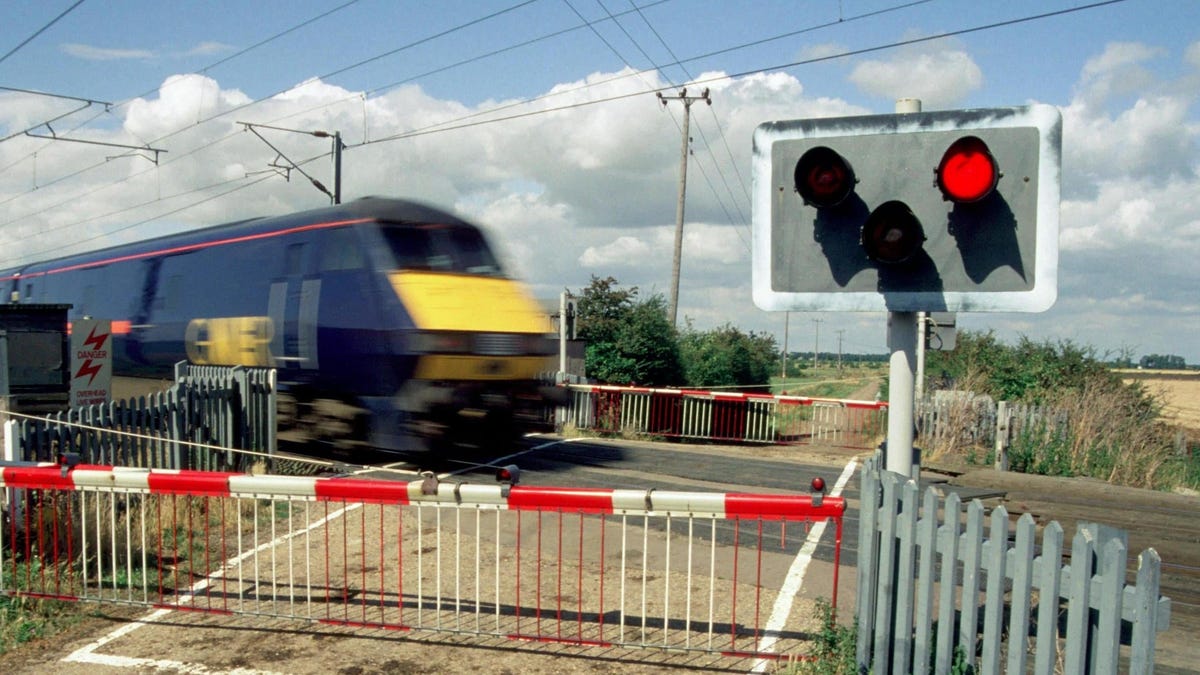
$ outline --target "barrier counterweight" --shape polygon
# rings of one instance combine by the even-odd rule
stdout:
[[[564,646],[646,648],[706,655],[711,658],[802,656],[818,626],[813,612],[796,609],[783,622],[768,622],[792,560],[813,523],[833,522],[833,542],[819,543],[816,558],[826,564],[836,605],[844,504],[841,498],[808,496],[509,486],[114,469],[109,467],[24,466],[3,468],[0,478],[9,518],[0,534],[1,592],[13,595],[145,605],[218,614],[259,615],[365,628],[459,634]]]

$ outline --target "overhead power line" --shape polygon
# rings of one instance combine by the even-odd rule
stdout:
[[[905,40],[757,68],[691,81],[688,86],[704,85],[767,72],[781,70],[933,41],[941,39],[1010,26],[1120,3],[1128,0],[1103,0],[1095,3],[1012,19]],[[505,105],[436,124],[349,146],[355,147],[457,130],[605,103],[655,93],[659,90],[643,90],[536,110],[480,120],[466,121],[484,115],[534,102],[555,95],[561,95],[572,90],[554,92],[545,96]],[[590,83],[577,89],[596,86],[640,74],[628,73],[600,82]],[[702,57],[692,57],[684,61],[691,61]]]
[[[689,83],[699,85],[771,71],[788,69],[804,65],[869,53],[920,43],[1030,22],[1120,3],[1126,0],[1104,0],[1099,2],[956,30],[823,56],[738,72]],[[553,95],[560,95],[569,91],[556,92],[525,101],[501,106],[432,125],[395,134],[382,138],[345,146],[347,149],[391,141],[513,120],[536,115],[589,106],[654,93],[655,90],[645,90],[536,110],[523,112],[480,120],[474,118],[534,102]],[[762,43],[776,38],[770,38],[683,60],[679,63],[689,62],[710,56]],[[621,74],[603,82],[591,82],[574,90],[601,85],[619,79],[641,73]],[[240,106],[186,127],[190,128],[247,106]],[[827,25],[846,23],[856,17],[849,17]],[[899,7],[915,5],[930,0],[920,0]],[[161,137],[167,138],[185,130],[181,129]],[[116,183],[123,182],[141,174],[136,174]],[[208,147],[224,139],[219,139],[203,147]],[[171,212],[176,213],[188,207],[184,207]],[[809,28],[791,34],[813,30]],[[349,67],[334,72],[345,72]],[[890,9],[872,12],[878,14]],[[195,150],[182,155],[193,154]]]
[[[0,64],[8,58],[21,49],[79,6],[85,0],[77,0],[76,2],[38,30],[13,48],[8,52],[0,57]]]

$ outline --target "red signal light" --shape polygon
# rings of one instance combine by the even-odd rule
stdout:
[[[952,143],[944,154],[937,168],[937,183],[945,198],[956,203],[968,203],[978,201],[988,196],[996,187],[999,177],[999,170],[995,159],[984,141],[974,136],[966,136]]]
[[[509,485],[515,485],[519,482],[520,472],[519,468],[515,465],[509,465],[501,466],[496,470],[495,477],[498,483]]]
[[[794,172],[795,188],[805,203],[819,208],[834,206],[840,203],[853,192],[856,180],[853,169],[847,160],[828,147],[820,146],[810,149],[802,155],[796,165]]]
[[[884,203],[874,210],[868,217],[862,228],[861,243],[869,258],[879,263],[890,264],[904,263],[922,248],[925,238],[921,224],[906,203],[892,200]]]

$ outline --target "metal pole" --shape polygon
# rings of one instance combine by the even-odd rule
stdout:
[[[913,449],[914,431],[914,364],[916,356],[916,336],[917,316],[916,312],[890,312],[888,320],[888,346],[891,353],[889,364],[889,401],[886,470],[915,478],[919,477],[919,466]]]
[[[917,356],[918,313],[914,312],[888,312],[888,346],[891,353],[889,363],[889,401],[886,470],[914,478],[919,478],[919,460],[914,453],[914,367]],[[919,99],[897,99],[895,109],[896,113],[921,112],[921,103]]]
[[[918,312],[917,317],[917,342],[916,363],[915,396],[917,402],[923,401],[924,393],[925,361],[927,347],[926,334],[929,318],[928,312]]]
[[[334,204],[341,204],[341,179],[342,157],[343,144],[341,138],[340,131],[336,131],[333,136],[334,150],[334,185],[333,198]]]
[[[559,383],[566,382],[567,362],[567,294],[565,291],[560,293],[559,316]]]

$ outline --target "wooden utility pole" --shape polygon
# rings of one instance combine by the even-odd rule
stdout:
[[[680,174],[676,215],[676,221],[669,315],[672,325],[676,326],[677,316],[684,215],[688,150],[689,145],[690,109],[692,103],[702,100],[711,105],[708,88],[705,88],[700,96],[688,96],[686,88],[682,88],[677,96],[664,96],[660,91],[656,94],[665,107],[670,100],[678,100],[684,103],[685,111],[682,127],[682,142],[680,162]]]
[[[824,319],[812,319],[814,326],[814,344],[813,367],[815,371],[818,366],[819,360],[819,325]]]
[[[838,372],[840,376],[843,368],[842,357],[842,346],[845,329],[841,329],[837,331],[838,335]]]

